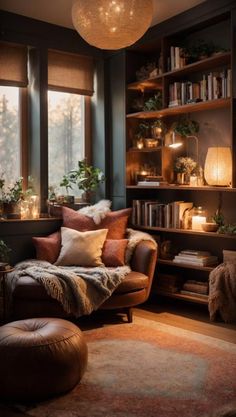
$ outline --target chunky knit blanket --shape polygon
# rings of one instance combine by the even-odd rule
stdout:
[[[210,273],[209,280],[209,301],[208,305],[211,321],[215,320],[217,312],[221,315],[222,319],[226,322],[236,321],[236,263],[224,262],[218,266]]]
[[[45,261],[39,261],[34,259],[21,262],[16,265],[14,271],[8,275],[8,282],[9,292],[12,293],[18,280],[25,276],[29,276],[44,286],[49,296],[59,301],[68,314],[72,314],[76,317],[89,314],[100,306],[112,293],[130,271],[130,267],[126,266],[114,268],[99,267],[89,268],[73,266],[74,267],[58,267]]]

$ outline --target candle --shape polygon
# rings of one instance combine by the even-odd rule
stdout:
[[[202,228],[201,225],[205,223],[206,223],[206,218],[205,216],[197,215],[192,217],[192,229],[195,230],[201,230],[202,232]]]

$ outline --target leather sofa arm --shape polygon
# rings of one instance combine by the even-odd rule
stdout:
[[[150,278],[151,281],[152,279],[154,274],[157,258],[158,253],[158,249],[157,249],[152,241],[144,241],[146,240],[139,242],[135,248],[131,260],[131,267],[133,271],[139,272],[144,274]]]

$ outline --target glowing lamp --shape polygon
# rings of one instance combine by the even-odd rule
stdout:
[[[153,12],[153,0],[77,0],[72,7],[72,19],[74,27],[85,41],[94,46],[101,49],[113,50],[123,48],[131,45],[137,41],[146,31],[149,27],[151,23]]]
[[[204,173],[205,179],[208,185],[215,186],[228,186],[231,184],[232,176],[232,156],[230,147],[209,147],[207,153],[205,162]]]

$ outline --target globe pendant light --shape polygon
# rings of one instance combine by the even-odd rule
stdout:
[[[152,0],[77,0],[72,7],[72,19],[74,27],[85,41],[94,46],[101,49],[113,50],[123,48],[131,45],[139,39],[146,31],[149,27],[151,23],[153,12],[153,4]]]

